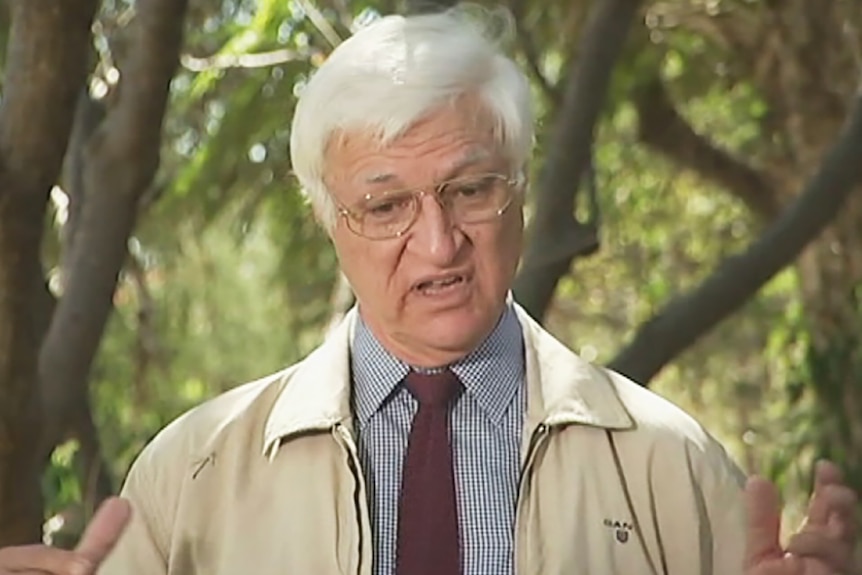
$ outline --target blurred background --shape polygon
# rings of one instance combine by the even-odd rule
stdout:
[[[117,490],[133,458],[157,431],[182,412],[236,385],[279,369],[309,352],[352,302],[332,250],[292,179],[287,146],[292,110],[302,85],[340,41],[382,15],[429,9],[419,3],[379,0],[0,0],[0,545],[42,537],[59,545],[70,544],[98,501]],[[862,125],[858,108],[862,49],[862,13],[856,0],[506,0],[482,5],[509,12],[515,25],[502,41],[532,79],[539,124],[528,209],[528,245],[515,290],[517,298],[559,338],[590,360],[615,367],[689,410],[717,436],[745,470],[767,474],[784,489],[790,527],[802,516],[813,460],[824,455],[841,462],[857,490],[862,488]]]

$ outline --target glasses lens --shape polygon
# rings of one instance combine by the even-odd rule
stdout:
[[[368,238],[379,239],[394,237],[405,231],[412,221],[416,210],[416,200],[413,193],[405,191],[385,194],[379,197],[368,200],[360,209],[360,216],[357,222],[355,232]]]
[[[455,221],[462,223],[477,223],[490,220],[500,216],[508,207],[512,201],[514,192],[508,179],[500,174],[484,174],[454,179],[442,184],[438,189],[438,200],[448,210]],[[348,227],[355,233],[370,239],[386,239],[395,237],[403,233],[413,224],[418,210],[419,190],[407,190],[391,192],[369,199],[353,210],[347,218]]]
[[[498,174],[487,174],[478,176],[457,179],[444,185],[440,193],[442,201],[451,208],[453,215],[457,221],[465,223],[476,223],[489,220],[498,217],[508,206],[511,201],[512,189],[505,177]]]

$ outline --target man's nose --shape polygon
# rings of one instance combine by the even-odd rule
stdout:
[[[437,265],[443,266],[452,262],[458,252],[458,232],[454,224],[451,213],[439,200],[435,194],[425,194],[420,198],[419,213],[413,231],[411,239],[411,248],[419,254]]]

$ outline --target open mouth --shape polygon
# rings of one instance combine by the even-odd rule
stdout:
[[[423,281],[416,285],[415,289],[423,293],[433,293],[446,290],[464,282],[464,277],[460,275],[454,275],[438,279]]]

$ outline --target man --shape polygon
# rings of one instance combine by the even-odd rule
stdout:
[[[130,471],[122,496],[103,506],[75,553],[37,547],[0,550],[0,572],[72,573],[60,566],[77,560],[82,573],[165,575],[258,573],[395,575],[719,574],[776,575],[853,574],[854,496],[831,463],[819,465],[807,523],[785,548],[778,541],[780,508],[774,487],[761,479],[745,480],[719,444],[685,413],[624,377],[582,361],[528,317],[509,295],[522,245],[524,188],[533,130],[528,81],[463,12],[385,18],[342,43],[306,86],[295,113],[291,143],[294,168],[333,244],[359,304],[325,342],[302,362],[268,378],[239,387],[178,418],[145,449]]]

